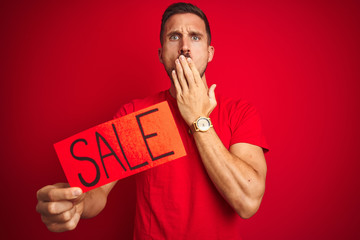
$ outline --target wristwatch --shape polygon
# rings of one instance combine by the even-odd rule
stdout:
[[[190,131],[192,134],[196,132],[204,132],[208,131],[211,127],[213,127],[212,123],[210,119],[211,118],[203,117],[199,117],[198,119],[193,122],[190,126]]]

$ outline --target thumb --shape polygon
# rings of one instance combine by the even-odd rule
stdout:
[[[209,90],[209,95],[208,93],[210,100],[216,101],[215,94],[215,92],[216,84],[215,84],[211,85],[211,86]]]

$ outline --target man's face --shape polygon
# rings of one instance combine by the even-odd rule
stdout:
[[[214,49],[212,46],[208,46],[208,37],[207,35],[204,21],[197,15],[190,13],[185,13],[183,14],[176,14],[172,16],[166,21],[162,38],[163,43],[162,48],[159,49],[159,54],[160,62],[162,62],[169,77],[171,78],[171,71],[175,69],[175,60],[181,55],[192,58],[202,78],[207,67],[207,63],[211,61],[214,53]]]

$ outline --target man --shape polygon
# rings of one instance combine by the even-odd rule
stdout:
[[[267,148],[262,133],[258,114],[251,105],[242,100],[231,100],[215,95],[215,85],[207,87],[205,72],[208,63],[214,58],[214,47],[210,45],[211,41],[210,27],[205,14],[192,4],[178,3],[168,7],[163,16],[160,35],[161,45],[159,52],[159,58],[171,80],[171,86],[169,90],[141,100],[135,100],[122,106],[115,117],[119,117],[166,100],[169,104],[187,152],[187,156],[146,171],[136,175],[137,197],[134,239],[240,239],[239,229],[240,218],[249,218],[258,210],[265,190],[266,165],[263,150]],[[117,182],[113,182],[83,194],[79,188],[71,188],[66,184],[57,184],[44,187],[37,192],[38,201],[37,210],[41,215],[42,220],[50,231],[60,232],[74,229],[81,218],[89,218],[95,216],[105,207],[108,194]]]

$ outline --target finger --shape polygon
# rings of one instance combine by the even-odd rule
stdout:
[[[76,213],[79,213],[80,215],[81,216],[84,210],[84,204],[82,203],[77,203],[79,204],[75,204],[75,207],[74,205]]]
[[[209,117],[212,111],[213,111],[217,104],[216,98],[215,96],[215,92],[216,84],[213,84],[209,89],[209,94],[208,92],[209,99],[211,106],[211,107],[208,113],[208,115]]]
[[[200,80],[201,82],[201,78],[200,74],[197,69],[194,63],[191,58],[187,58],[187,60],[189,67],[193,73],[194,78],[194,82],[195,84],[199,84]]]
[[[179,81],[177,77],[176,71],[174,69],[172,72],[172,76],[174,84],[176,90],[176,94],[181,94],[181,90],[182,92],[181,87]]]
[[[213,84],[209,89],[209,95],[208,93],[210,101],[216,100],[215,93],[216,84]]]
[[[50,185],[40,189],[37,193],[37,199],[40,201],[53,201],[70,200],[75,199],[82,194],[82,190],[81,189],[77,187],[69,188],[60,188],[55,185]]]
[[[66,188],[70,187],[69,183],[57,183],[52,185],[55,186],[59,188]]]
[[[48,229],[53,232],[60,232],[69,231],[75,229],[80,219],[80,214],[76,213],[75,213],[73,217],[68,221],[64,223],[55,223],[47,224]]]
[[[70,201],[75,205],[79,204],[79,203],[83,202],[83,201],[85,198],[87,193],[83,193],[78,197],[74,199],[68,201]]]
[[[71,209],[60,214],[47,216],[43,215],[41,215],[41,217],[42,221],[46,224],[55,223],[64,223],[71,220],[75,214],[76,212],[76,207],[72,207]]]
[[[36,211],[45,216],[57,215],[69,210],[73,208],[74,206],[74,204],[72,202],[68,201],[50,202],[45,202],[39,201],[36,208]]]
[[[185,78],[181,64],[179,60],[180,59],[176,59],[175,63],[176,67],[176,71],[177,77],[179,81],[178,81],[181,87],[182,91],[183,92],[187,92],[188,88],[188,85]]]
[[[192,62],[191,61],[191,59],[189,57],[188,60],[182,55],[180,57],[180,62],[185,76],[185,80],[186,80],[189,87],[189,89],[193,88],[195,84],[194,75],[194,74],[189,66],[188,61]]]

